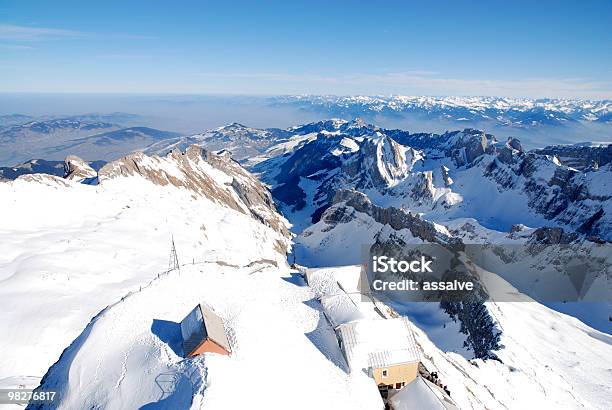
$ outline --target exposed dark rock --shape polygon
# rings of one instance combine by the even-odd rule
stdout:
[[[442,165],[440,168],[441,169],[441,173],[445,188],[446,187],[450,187],[453,183],[453,181],[449,174],[449,170],[448,167]]]
[[[520,152],[524,152],[524,150],[519,140],[515,138],[509,136],[505,145],[512,149]]]
[[[578,145],[562,145],[550,146],[533,151],[539,154],[557,156],[564,165],[578,169],[585,169],[595,164],[597,168],[612,162],[612,144],[607,145],[595,146],[576,144]]]
[[[535,230],[532,234],[529,242],[533,243],[537,243],[547,245],[569,244],[578,238],[577,234],[565,232],[564,229],[557,227],[543,227]]]
[[[395,230],[409,229],[413,236],[415,236],[429,242],[440,243],[448,245],[461,246],[462,244],[460,240],[438,231],[433,223],[422,219],[418,216],[404,210],[392,207],[384,208],[374,205],[366,195],[360,192],[352,190],[339,190],[334,199],[334,205],[342,203],[347,206],[354,208],[356,211],[366,213],[379,223],[391,226]],[[323,218],[325,219],[327,213],[335,212],[336,205],[325,212]]]

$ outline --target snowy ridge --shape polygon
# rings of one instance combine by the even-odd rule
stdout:
[[[150,154],[165,155],[173,150],[185,150],[188,146],[196,144],[203,146],[212,151],[219,151],[221,150],[230,152],[234,159],[241,161],[261,153],[274,144],[287,140],[287,132],[277,129],[259,129],[247,127],[238,123],[233,123],[226,126],[220,127],[203,133],[190,136],[182,136],[163,140],[152,144],[144,149],[145,153]]]
[[[27,375],[38,381],[67,345],[79,335],[89,320],[104,307],[124,298],[128,293],[141,290],[167,269],[171,241],[173,237],[181,264],[196,263],[243,268],[247,274],[271,266],[286,265],[285,253],[290,244],[285,220],[276,211],[267,192],[253,176],[228,159],[194,149],[189,153],[175,153],[165,158],[154,158],[138,155],[112,162],[97,173],[98,185],[79,182],[80,178],[68,178],[39,174],[24,175],[13,181],[0,183],[0,206],[19,211],[2,214],[0,273],[0,322],[14,330],[0,336],[0,348],[15,354],[2,358],[0,366],[0,385],[10,387],[14,381]],[[68,160],[73,172],[79,170],[76,157]]]
[[[165,157],[154,156],[150,157],[142,153],[135,153],[105,165],[98,173],[98,178],[101,184],[121,176],[137,176],[142,177],[155,184],[164,186],[169,185],[187,189],[193,193],[252,216],[281,231],[288,233],[285,221],[276,212],[272,198],[266,188],[253,176],[236,163],[227,155],[218,155],[194,145],[187,148],[185,152],[174,150]]]

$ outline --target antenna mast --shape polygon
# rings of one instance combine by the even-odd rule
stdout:
[[[174,239],[172,235],[171,250],[169,264],[168,271],[176,270],[180,273],[180,267],[177,254]]]

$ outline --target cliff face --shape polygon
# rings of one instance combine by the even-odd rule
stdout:
[[[334,199],[334,207],[325,212],[322,217],[322,220],[328,223],[339,223],[343,221],[342,215],[348,212],[346,207],[352,208],[358,212],[364,213],[370,216],[377,222],[384,225],[388,225],[396,231],[407,229],[411,232],[413,236],[429,242],[449,244],[455,242],[458,244],[462,241],[456,241],[451,237],[442,232],[438,231],[434,223],[424,220],[417,216],[407,211],[393,207],[385,208],[373,204],[369,198],[363,193],[353,190],[338,191]]]
[[[540,154],[545,155],[557,156],[563,164],[580,170],[584,170],[590,168],[597,168],[603,166],[612,162],[612,144],[593,145],[587,144],[578,144],[574,145],[555,145],[534,151]]]
[[[391,138],[387,136],[364,140],[358,152],[343,164],[339,175],[356,188],[374,188],[383,191],[395,185],[407,177],[416,162],[423,159],[423,153],[408,147],[402,146]]]
[[[586,172],[579,171],[562,165],[553,157],[513,150],[503,149],[498,156],[484,159],[479,165],[483,170],[483,175],[497,183],[501,190],[515,190],[526,194],[528,206],[537,213],[554,222],[571,227],[580,233],[590,236],[597,236],[610,240],[612,228],[612,187],[608,182],[612,174],[611,164]]]

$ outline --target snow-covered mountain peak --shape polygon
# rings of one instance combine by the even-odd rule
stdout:
[[[80,158],[74,155],[70,155],[65,159],[64,166],[64,171],[65,173],[64,178],[75,181],[80,182],[92,178],[96,178],[97,174],[95,170],[86,162]]]
[[[170,185],[182,189],[186,189],[196,195],[205,197],[212,201],[217,202],[236,210],[253,216],[280,231],[287,233],[286,222],[276,213],[271,195],[259,180],[234,161],[226,154],[216,154],[197,145],[191,145],[184,152],[175,149],[164,157],[155,155],[149,156],[141,152],[134,153],[115,161],[110,162],[100,169],[98,176],[100,184],[108,184],[117,178],[134,177],[142,178],[154,184],[164,186]]]
[[[343,166],[343,174],[353,179],[357,182],[357,186],[366,187],[372,187],[383,190],[395,186],[409,175],[412,168],[416,162],[423,159],[423,153],[414,149],[400,145],[391,138],[385,135],[374,137],[366,137],[361,141],[359,150],[353,157],[349,158]]]
[[[199,134],[164,139],[163,141],[155,142],[144,149],[145,153],[150,154],[164,155],[175,149],[184,150],[191,145],[197,144],[204,146],[208,149],[214,151],[224,150],[230,152],[233,158],[239,161],[249,158],[263,152],[272,145],[286,140],[288,133],[287,131],[273,128],[269,129],[260,129],[249,127],[239,123],[233,123],[214,129],[205,131]]]

